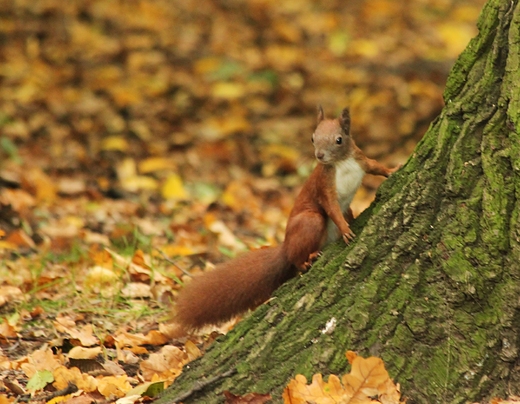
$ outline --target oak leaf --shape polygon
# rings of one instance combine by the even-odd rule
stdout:
[[[399,391],[390,378],[381,359],[375,357],[363,358],[351,351],[347,351],[347,357],[352,366],[350,374],[344,375],[341,379],[335,375],[329,375],[328,382],[324,382],[321,374],[314,374],[312,381],[308,386],[306,378],[302,375],[297,375],[288,385],[284,391],[283,398],[285,403],[295,404],[312,402],[318,404],[333,404],[337,403],[354,404],[372,403],[395,404],[401,404]],[[371,397],[378,397],[377,401]]]

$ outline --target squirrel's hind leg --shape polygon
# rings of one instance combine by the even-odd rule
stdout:
[[[286,236],[284,242],[284,249],[290,262],[299,269],[304,268],[311,254],[317,254],[323,244],[324,238],[326,234],[326,221],[322,214],[316,212],[306,211],[290,218],[286,231]]]

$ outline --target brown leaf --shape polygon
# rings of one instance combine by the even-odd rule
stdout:
[[[163,347],[158,353],[151,354],[147,360],[142,361],[140,366],[144,379],[148,381],[152,380],[155,376],[159,380],[174,380],[181,372],[184,365],[187,361],[187,354],[180,349],[176,347],[168,345]]]
[[[268,402],[272,400],[272,398],[270,394],[249,393],[243,396],[234,395],[234,394],[228,391],[224,391],[224,395],[226,399],[225,404],[262,404]]]
[[[17,338],[18,336],[16,329],[13,325],[9,324],[8,320],[4,318],[3,322],[1,323],[0,324],[0,336],[6,338]]]
[[[98,338],[93,335],[93,328],[91,324],[87,324],[79,328],[76,325],[74,321],[69,318],[62,317],[58,317],[54,323],[54,325],[57,331],[68,335],[70,338],[78,340],[82,346],[87,347],[100,344]]]
[[[15,230],[11,232],[8,236],[5,241],[12,244],[17,248],[35,248],[36,246],[34,242],[23,230],[19,229],[20,230]]]
[[[323,382],[321,374],[314,374],[311,385],[307,385],[307,379],[302,375],[297,375],[289,384],[284,391],[283,396],[284,402],[294,404],[313,402],[323,404],[346,403],[373,403],[372,396],[377,396],[382,404],[401,404],[399,390],[390,379],[381,358],[370,357],[366,359],[358,356],[353,351],[347,351],[347,357],[352,366],[351,373],[343,376],[341,379],[334,375],[330,375],[327,383]]]

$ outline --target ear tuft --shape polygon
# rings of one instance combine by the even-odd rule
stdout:
[[[344,108],[339,118],[339,122],[341,127],[347,136],[349,134],[350,128],[350,113],[349,108]]]
[[[323,109],[321,105],[318,105],[317,108],[318,113],[317,116],[317,123],[319,124],[324,118],[324,113]]]

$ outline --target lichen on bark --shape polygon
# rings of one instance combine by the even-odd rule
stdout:
[[[170,402],[185,392],[184,402],[222,402],[224,389],[239,394],[250,392],[271,393],[275,402],[280,402],[282,389],[299,372],[310,378],[313,373],[344,373],[349,368],[343,354],[348,349],[357,350],[361,355],[381,355],[393,379],[399,382],[410,403],[460,403],[510,394],[520,394],[519,346],[520,339],[520,112],[520,7],[517,0],[488,0],[479,20],[479,35],[473,39],[454,66],[445,91],[445,107],[428,131],[405,166],[381,186],[375,203],[355,221],[356,240],[346,248],[340,243],[331,246],[308,273],[283,285],[269,302],[261,306],[226,336],[217,340],[204,356],[190,365],[159,402]],[[324,332],[325,324],[334,317],[336,325],[332,331]],[[213,379],[199,390],[193,389],[194,382]]]

